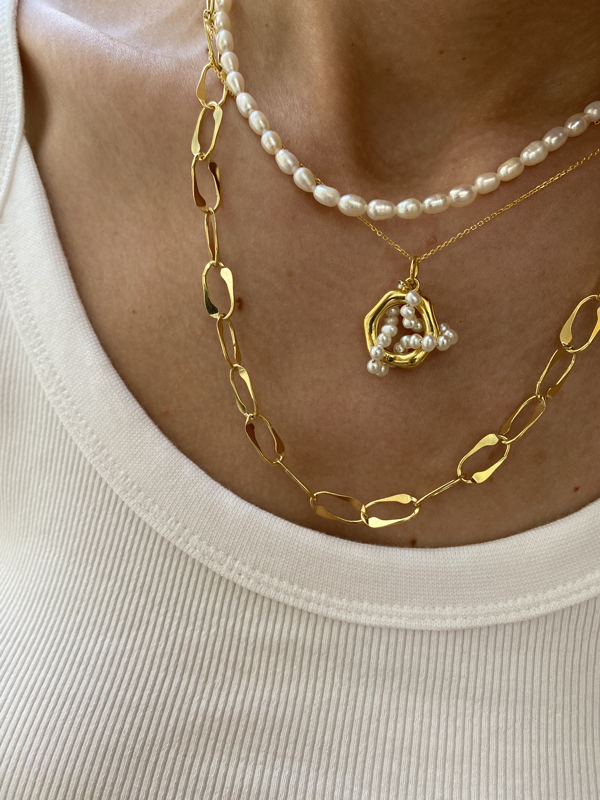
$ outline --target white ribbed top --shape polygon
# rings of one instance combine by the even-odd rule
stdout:
[[[597,800],[600,796],[600,501],[558,522],[496,542],[438,550],[396,549],[347,542],[304,529],[252,506],[213,481],[166,440],[125,388],[99,344],[76,294],[22,126],[22,92],[14,22],[14,0],[0,0],[0,667],[0,800],[477,800]]]

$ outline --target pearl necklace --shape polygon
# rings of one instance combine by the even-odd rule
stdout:
[[[264,462],[282,470],[307,495],[311,508],[322,517],[350,524],[364,524],[373,529],[407,522],[418,514],[423,503],[461,484],[477,485],[489,479],[506,460],[511,449],[544,414],[549,402],[561,388],[571,371],[579,354],[590,346],[600,331],[600,294],[589,295],[580,301],[562,327],[559,336],[560,344],[548,361],[535,386],[535,391],[510,414],[498,431],[484,436],[458,461],[455,476],[420,497],[400,493],[366,502],[354,497],[327,490],[314,491],[286,464],[286,446],[270,421],[262,411],[248,370],[243,366],[239,343],[232,318],[236,307],[233,271],[220,261],[217,215],[221,204],[221,185],[219,168],[212,158],[223,117],[222,108],[229,94],[226,88],[220,101],[208,101],[205,82],[209,70],[222,77],[212,46],[214,35],[213,22],[216,2],[224,10],[231,0],[209,0],[203,16],[210,60],[203,70],[196,92],[202,107],[193,136],[191,148],[193,156],[191,167],[194,202],[204,215],[204,226],[209,260],[201,276],[206,311],[216,323],[216,331],[226,364],[237,407],[243,417],[247,437]],[[600,155],[600,148],[469,228],[420,257],[412,257],[396,244],[397,249],[411,261],[410,277],[399,285],[400,293],[389,292],[364,320],[367,342],[371,344],[381,317],[397,330],[396,319],[414,320],[416,309],[420,310],[426,337],[430,327],[437,325],[431,304],[417,292],[419,263],[455,241]],[[576,347],[573,343],[573,326],[581,308],[591,302],[599,303],[596,312],[597,320],[587,340]],[[485,449],[499,447],[503,452],[486,468],[473,471],[465,466],[474,455]],[[217,273],[227,290],[228,304],[220,309],[211,300],[208,283],[212,273]],[[214,181],[215,199],[211,206],[198,187],[196,169],[203,164]],[[427,350],[420,347],[411,354],[384,352],[385,362],[401,359],[399,366],[414,366],[427,356]],[[201,145],[200,130],[210,110],[213,126],[212,140],[205,151]],[[347,517],[328,510],[326,504],[332,497],[348,506]],[[564,359],[568,361],[559,378],[547,379],[555,364]],[[394,518],[376,516],[376,508],[384,505],[393,509]],[[272,448],[260,443],[270,439]],[[398,311],[398,302],[404,303]]]
[[[249,122],[251,129],[261,137],[261,143],[266,152],[273,156],[281,170],[292,177],[295,184],[304,191],[311,192],[318,202],[326,206],[336,206],[344,215],[357,217],[383,239],[411,261],[410,277],[398,283],[397,289],[387,293],[364,318],[364,329],[369,357],[367,372],[382,378],[394,367],[415,368],[434,350],[445,351],[458,341],[458,334],[446,323],[439,324],[431,301],[419,292],[418,270],[420,262],[526,199],[600,153],[600,149],[596,151],[420,257],[412,256],[364,217],[365,212],[373,221],[397,216],[413,220],[422,213],[436,214],[451,206],[458,207],[469,205],[480,194],[486,194],[496,189],[502,181],[509,181],[521,174],[526,166],[531,166],[544,160],[550,151],[558,149],[568,138],[581,135],[591,123],[600,124],[600,101],[591,102],[582,113],[571,116],[563,126],[554,128],[540,141],[533,142],[522,151],[521,156],[509,159],[501,165],[496,173],[485,173],[477,177],[473,185],[464,184],[454,188],[447,194],[435,194],[421,202],[412,197],[395,205],[390,201],[374,200],[369,203],[357,195],[341,195],[336,189],[325,185],[289,151],[284,148],[279,134],[271,129],[268,120],[251,95],[245,92],[245,80],[239,70],[239,60],[235,53],[229,13],[233,0],[211,0],[210,24],[205,21],[210,60],[202,75],[196,92],[203,106],[196,129],[192,151],[198,159],[204,160],[210,157],[222,118],[221,107],[229,93],[235,96],[238,110]],[[208,66],[212,68],[224,83],[223,96],[219,103],[207,102],[205,81]],[[214,134],[212,144],[206,153],[200,154],[199,131],[205,114],[211,107],[213,111]],[[399,337],[400,324],[411,332]],[[193,166],[194,193],[196,198],[197,185]]]
[[[568,138],[583,135],[591,122],[600,122],[600,100],[592,101],[582,112],[570,116],[563,126],[554,127],[540,140],[533,141],[522,150],[520,156],[511,157],[500,165],[496,172],[488,172],[478,175],[472,183],[463,183],[444,193],[435,193],[421,201],[413,197],[395,203],[389,200],[375,199],[368,202],[359,195],[350,193],[342,195],[336,188],[322,184],[309,169],[302,165],[294,154],[284,148],[280,135],[270,128],[269,120],[259,108],[255,98],[245,91],[245,80],[239,69],[239,60],[234,51],[234,44],[229,13],[233,0],[215,0],[214,29],[216,33],[216,46],[220,56],[220,65],[226,76],[225,81],[227,88],[236,98],[237,107],[242,116],[248,119],[251,129],[260,136],[262,146],[267,153],[273,156],[282,172],[292,177],[295,184],[304,191],[311,193],[317,202],[328,207],[336,207],[346,216],[360,217],[366,214],[376,222],[397,216],[403,219],[416,219],[423,213],[436,214],[453,207],[464,207],[473,203],[478,196],[493,192],[503,183],[515,179],[528,167],[541,163],[552,152],[564,145]]]

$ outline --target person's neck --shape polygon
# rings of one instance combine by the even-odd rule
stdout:
[[[493,4],[475,0],[451,0],[441,3],[424,0],[385,0],[368,5],[360,0],[330,0],[325,9],[321,0],[266,0],[260,4],[237,1],[231,12],[237,51],[250,90],[282,129],[283,140],[310,157],[316,169],[324,163],[337,179],[360,179],[365,190],[408,185],[415,191],[432,191],[431,178],[460,180],[455,168],[495,169],[499,162],[578,111],[600,94],[600,7],[596,0],[582,0],[565,11],[564,3],[554,0],[499,0]]]

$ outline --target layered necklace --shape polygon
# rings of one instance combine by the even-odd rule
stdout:
[[[409,272],[366,313],[363,325],[369,358],[367,370],[380,378],[390,373],[390,367],[411,368],[420,365],[433,350],[445,351],[458,341],[458,334],[447,324],[438,322],[432,302],[420,291],[419,270],[421,263],[598,156],[600,148],[424,254],[413,256],[371,222],[397,217],[407,220],[469,205],[480,195],[495,191],[501,183],[515,179],[527,168],[542,162],[553,151],[564,145],[569,138],[583,134],[591,123],[600,124],[600,101],[593,101],[584,109],[524,148],[520,155],[503,162],[495,173],[482,173],[473,181],[423,199],[410,198],[395,202],[376,199],[368,202],[357,194],[343,194],[322,182],[287,149],[252,95],[247,92],[234,47],[230,16],[232,0],[208,0],[203,17],[209,55],[196,90],[201,109],[192,140],[192,182],[194,201],[204,215],[204,229],[209,258],[202,276],[205,308],[214,321],[238,409],[244,418],[246,435],[263,460],[283,470],[307,495],[312,509],[322,517],[352,524],[364,523],[373,529],[412,520],[419,512],[423,502],[459,484],[480,484],[489,478],[507,458],[511,448],[540,418],[574,366],[577,355],[590,346],[600,329],[600,293],[583,298],[560,329],[560,346],[553,351],[530,396],[514,410],[497,432],[486,434],[459,460],[455,476],[419,498],[405,492],[367,502],[338,492],[312,490],[287,466],[284,442],[261,410],[249,373],[242,363],[240,347],[232,319],[235,308],[233,272],[220,261],[217,213],[221,204],[221,184],[219,168],[212,158],[223,119],[223,108],[229,96],[235,97],[237,108],[283,173],[291,176],[296,187],[311,194],[320,205],[338,208],[344,215],[355,217],[411,262]],[[574,346],[572,327],[582,306],[591,302],[598,303],[597,319],[587,341]],[[211,299],[208,282],[213,271],[224,281],[229,300],[228,308],[220,310]],[[498,460],[484,470],[468,470],[467,463],[480,449],[499,448]],[[197,182],[197,170],[204,165],[214,182],[215,198],[211,205],[203,196]],[[377,517],[372,509],[381,504],[408,506],[400,516]],[[208,100],[207,77],[213,72],[222,82],[221,98]],[[330,497],[347,504],[350,509],[345,517],[328,509],[327,504]],[[262,426],[272,439],[273,451],[268,452],[257,436],[257,426]],[[213,120],[208,144],[204,150],[200,139],[208,118]],[[556,364],[567,359],[559,379],[550,378]]]

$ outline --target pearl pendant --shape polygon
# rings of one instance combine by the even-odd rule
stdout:
[[[382,377],[389,373],[389,369],[394,367],[411,368],[418,366],[434,350],[445,351],[458,341],[458,335],[446,324],[439,324],[431,301],[418,291],[418,280],[398,284],[398,289],[385,294],[364,318],[364,330],[370,359],[366,369],[372,374]],[[402,320],[404,327],[413,330],[412,334],[403,335],[397,324],[390,323]]]

